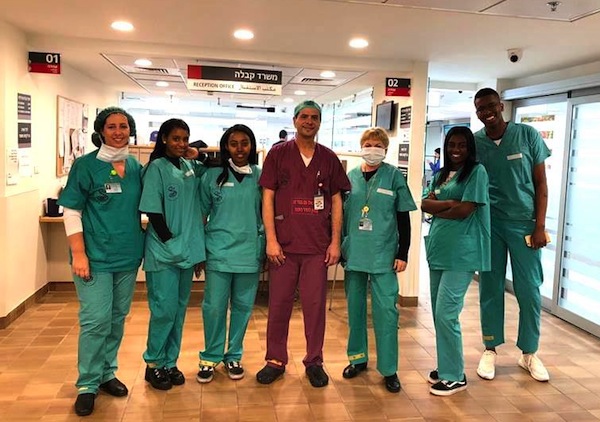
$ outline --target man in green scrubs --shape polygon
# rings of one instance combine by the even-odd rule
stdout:
[[[497,92],[489,87],[477,92],[474,100],[477,116],[485,127],[475,134],[478,160],[485,166],[489,176],[492,232],[491,271],[481,274],[479,283],[482,333],[486,349],[479,363],[478,375],[485,379],[493,379],[495,375],[496,346],[504,343],[504,294],[507,257],[507,251],[511,258],[514,291],[520,308],[517,346],[523,353],[518,362],[519,366],[526,370],[538,381],[547,381],[549,377],[547,370],[536,354],[539,345],[541,310],[541,298],[540,287],[543,282],[540,248],[546,247],[545,223],[547,204],[547,186],[544,161],[551,154],[538,132],[530,126],[504,121],[502,114],[504,107]],[[526,245],[525,236],[531,236],[531,246]]]

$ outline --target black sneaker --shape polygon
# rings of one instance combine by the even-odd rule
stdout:
[[[261,384],[270,384],[282,376],[285,371],[284,367],[277,368],[272,366],[266,365],[256,374],[257,381]]]
[[[323,387],[327,385],[329,380],[328,376],[323,369],[322,365],[314,365],[306,368],[306,374],[309,380],[311,385],[316,388]]]
[[[234,380],[238,380],[243,378],[244,376],[244,371],[243,367],[241,363],[237,361],[233,361],[225,363],[225,367],[227,372],[230,379]]]
[[[455,381],[441,380],[435,384],[430,387],[430,393],[434,395],[441,396],[448,396],[464,390],[467,388],[467,381],[465,376],[462,381]]]
[[[364,363],[350,364],[344,368],[343,373],[343,378],[350,379],[355,377],[361,372],[366,370],[367,368],[367,362],[362,362]]]
[[[160,367],[156,367],[152,368],[147,365],[145,373],[145,380],[149,382],[153,388],[160,390],[168,390],[172,388],[172,383],[165,368]]]
[[[93,412],[94,408],[94,403],[96,395],[93,393],[84,393],[78,395],[75,404],[74,403],[75,413],[79,416],[88,416]]]
[[[176,367],[167,368],[166,370],[168,377],[173,385],[183,385],[185,382],[185,378],[183,373],[175,366]]]
[[[384,383],[386,388],[389,392],[396,393],[400,392],[401,388],[401,386],[400,382],[396,373],[392,374],[394,375],[386,376],[384,378]]]
[[[205,366],[201,366],[196,378],[197,382],[202,383],[208,383],[212,381],[214,376],[214,368],[213,366],[209,366],[203,365]]]
[[[435,384],[439,382],[440,381],[439,376],[438,370],[437,369],[430,372],[428,378],[428,382],[431,384]]]

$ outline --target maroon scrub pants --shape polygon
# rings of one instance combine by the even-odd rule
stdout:
[[[269,362],[278,360],[284,367],[288,362],[287,343],[290,319],[294,304],[294,297],[297,286],[299,290],[303,314],[307,351],[303,361],[306,367],[323,364],[322,350],[324,341],[327,285],[327,271],[324,254],[312,255],[285,253],[287,261],[281,266],[270,265],[268,324],[267,329],[267,350],[265,359]]]

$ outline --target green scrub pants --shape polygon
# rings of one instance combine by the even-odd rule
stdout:
[[[345,291],[347,300],[349,331],[347,350],[349,361],[353,364],[368,362],[367,305],[367,288],[370,284],[372,315],[375,335],[377,356],[377,369],[381,375],[386,376],[396,374],[398,367],[398,325],[399,313],[397,306],[399,288],[396,273],[392,272],[377,274],[353,271],[345,271]]]
[[[114,378],[117,367],[117,354],[123,335],[125,317],[129,312],[134,291],[137,270],[126,272],[93,272],[91,281],[86,281],[74,275],[74,281],[80,305],[79,314],[80,329],[78,347],[78,366],[79,376],[76,384],[79,394],[90,393],[97,393],[99,385]]]
[[[436,270],[430,270],[430,289],[432,309],[436,336],[437,360],[437,367],[440,379],[451,381],[462,381],[464,376],[464,365],[462,335],[459,316],[463,308],[465,295],[475,272]]]
[[[524,236],[532,233],[535,225],[534,221],[516,221],[504,220],[492,217],[491,250],[491,261],[492,271],[481,273],[479,283],[482,333],[485,347],[495,347],[505,342],[504,335],[505,289],[505,281],[507,261],[507,250],[510,254],[513,277],[513,284],[515,295],[519,305],[519,321],[517,347],[525,353],[533,353],[538,350],[540,334],[541,304],[541,298],[540,287],[543,282],[543,272],[541,262],[541,250],[535,250],[526,246]]]
[[[183,269],[173,266],[166,269],[154,272],[146,272],[149,308],[151,313],[148,333],[147,348],[143,356],[146,363],[152,367],[163,367],[170,368],[175,367],[180,353],[184,321],[191,292],[193,273],[193,268]]]
[[[202,308],[205,342],[205,350],[199,353],[200,365],[215,366],[222,362],[241,361],[243,350],[243,342],[249,320],[252,313],[259,281],[259,273],[232,273],[207,270],[203,304]],[[227,350],[225,354],[226,328],[227,316],[229,304],[231,304]]]

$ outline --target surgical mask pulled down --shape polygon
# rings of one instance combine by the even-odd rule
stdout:
[[[374,147],[363,147],[361,151],[361,156],[365,161],[367,165],[372,166],[376,166],[382,163],[386,155],[386,150],[382,148]]]
[[[97,159],[106,162],[110,162],[121,161],[126,160],[129,155],[128,145],[121,148],[115,148],[103,143],[100,147],[97,155]]]

